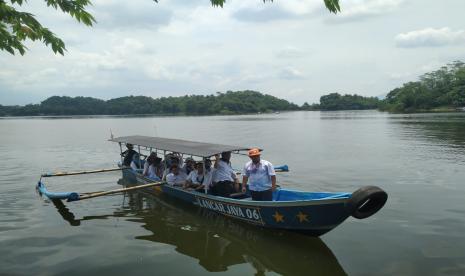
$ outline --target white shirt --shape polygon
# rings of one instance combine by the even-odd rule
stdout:
[[[211,170],[209,171],[205,174],[199,175],[197,170],[195,170],[191,172],[190,173],[187,177],[187,181],[189,181],[193,183],[193,184],[204,185],[208,188],[211,184],[212,178],[212,174]]]
[[[181,186],[185,183],[187,176],[183,171],[179,171],[177,175],[176,175],[173,173],[169,173],[166,177],[166,181],[169,185],[176,186]]]
[[[248,178],[249,189],[253,191],[263,191],[268,190],[272,188],[271,177],[276,175],[273,165],[269,162],[265,160],[260,160],[259,164],[255,164],[251,161],[247,162],[244,167],[242,172],[243,176],[247,176]]]
[[[144,169],[143,174],[150,178],[157,180],[161,180],[160,179],[156,173],[157,172],[157,168],[153,165],[154,164],[148,165],[148,162],[145,162],[144,167]]]
[[[144,162],[143,174],[146,175],[148,175],[148,171],[149,167],[150,166],[148,162]]]
[[[219,160],[216,168],[215,169],[213,180],[215,182],[225,181],[229,181],[234,182],[236,178],[236,174],[232,168],[231,164],[226,162],[222,160]]]
[[[132,169],[137,171],[138,169],[139,171],[138,164],[135,163],[135,161],[131,161],[130,166]]]

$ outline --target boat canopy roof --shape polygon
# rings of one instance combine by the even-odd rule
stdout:
[[[249,150],[252,147],[226,145],[207,143],[175,139],[157,137],[141,136],[138,135],[134,136],[126,136],[113,138],[108,141],[128,144],[127,143],[144,147],[175,152],[203,157],[208,157],[228,151],[236,152]]]

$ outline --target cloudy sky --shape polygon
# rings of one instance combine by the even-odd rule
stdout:
[[[14,56],[0,51],[0,105],[38,103],[51,95],[88,96],[106,99],[129,95],[145,95],[153,97],[193,94],[211,94],[219,91],[252,89],[283,98],[299,104],[318,102],[321,95],[333,92],[357,94],[369,96],[381,96],[405,82],[416,79],[420,75],[455,60],[465,61],[465,0],[341,0],[342,13],[333,15],[324,8],[323,0],[276,0],[272,3],[264,3],[260,0],[229,0],[223,8],[213,8],[208,0],[160,0],[158,4],[150,0],[93,0],[90,10],[99,22],[93,27],[86,27],[62,13],[45,6],[44,1],[30,1],[24,7],[65,41],[67,48],[65,56],[56,55],[40,43],[27,43],[29,50],[25,56]]]

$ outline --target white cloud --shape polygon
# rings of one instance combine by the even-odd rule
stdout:
[[[465,43],[465,30],[460,30],[454,31],[447,27],[438,29],[430,28],[408,32],[406,33],[401,33],[396,36],[395,40],[398,47],[406,48],[427,47],[435,47],[458,44]]]
[[[91,12],[97,20],[96,28],[114,29],[130,29],[139,28],[155,29],[161,26],[166,25],[170,22],[173,16],[173,12],[163,6],[152,1],[107,1],[97,0],[92,7]]]
[[[295,47],[291,46],[288,46],[280,50],[276,53],[276,57],[285,59],[298,58],[303,56],[304,54],[305,53],[301,50]]]
[[[285,67],[279,72],[278,77],[283,78],[281,79],[291,80],[304,79],[304,75],[298,69],[291,67]]]
[[[148,77],[154,80],[173,80],[174,78],[173,74],[167,69],[164,65],[156,63],[152,63],[147,65],[144,69]]]
[[[276,6],[266,7],[258,9],[251,9],[245,8],[237,11],[233,14],[234,18],[240,21],[253,22],[266,22],[280,20],[290,19],[298,17],[299,15],[290,12],[280,7]]]

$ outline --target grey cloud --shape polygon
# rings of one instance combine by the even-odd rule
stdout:
[[[149,28],[150,29],[169,24],[173,17],[173,10],[165,8],[156,3],[151,2],[135,4],[128,2],[120,1],[122,2],[114,2],[109,4],[95,5],[94,7],[95,11],[93,13],[97,21],[96,28],[117,29]]]

